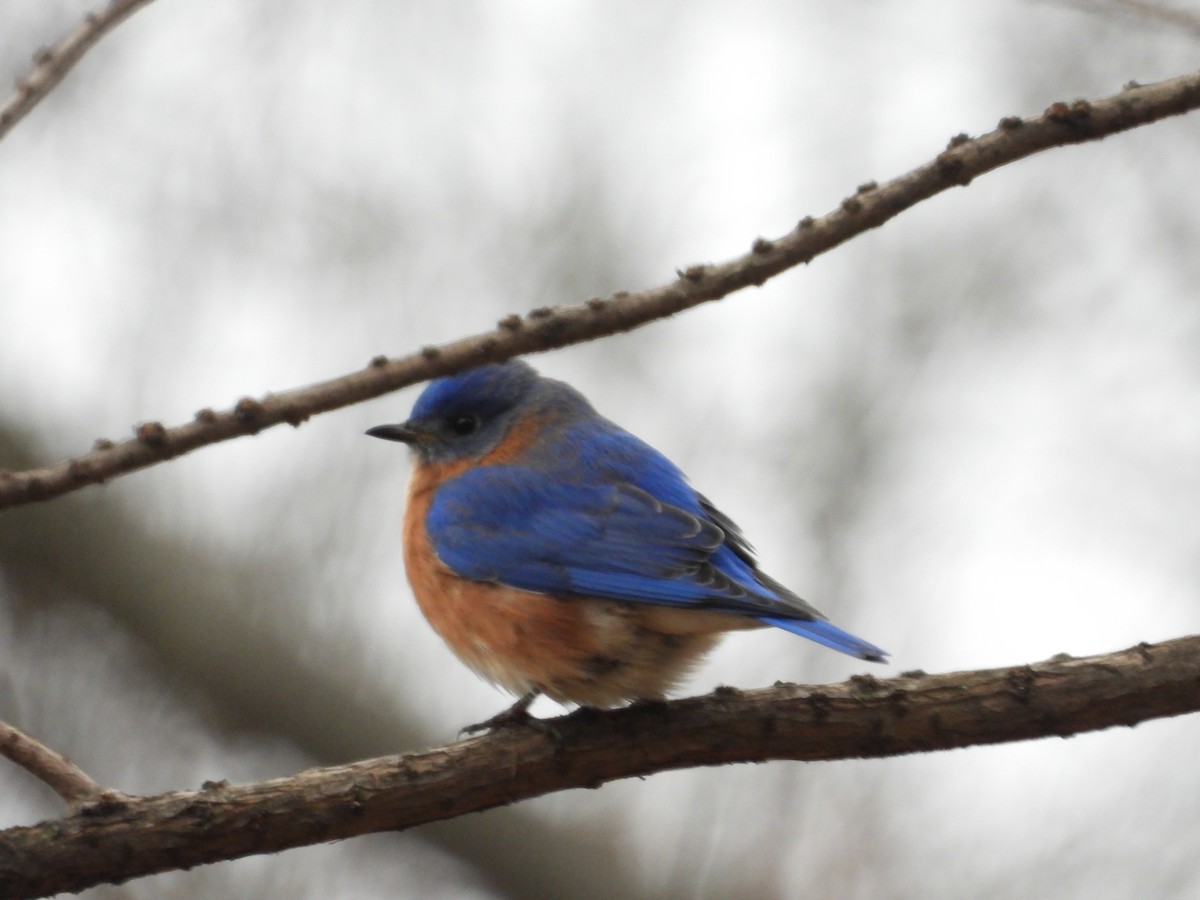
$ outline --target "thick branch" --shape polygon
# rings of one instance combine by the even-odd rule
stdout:
[[[79,25],[52,47],[39,50],[34,57],[34,68],[24,77],[18,80],[13,92],[0,108],[0,139],[4,138],[10,130],[52,91],[84,55],[107,33],[139,9],[149,4],[153,0],[112,0],[105,9],[97,13],[89,13]]]
[[[0,721],[0,754],[22,767],[41,780],[54,791],[74,810],[98,801],[123,799],[124,795],[109,791],[95,781],[67,758],[8,724]]]
[[[303,772],[293,777],[244,786],[206,785],[204,790],[97,804],[66,820],[0,831],[0,894],[6,897],[42,896],[163,871],[381,831],[403,829],[570,788],[597,787],[608,781],[693,766],[774,760],[816,760],[888,756],[1081,733],[1200,710],[1200,635],[1083,659],[1059,657],[1035,665],[933,676],[913,672],[886,681],[863,675],[840,685],[784,686],[746,692],[723,688],[706,697],[604,712],[587,711],[552,720],[558,736],[522,726],[435,750]]]
[[[194,422],[167,429],[157,422],[138,425],[134,439],[117,444],[101,440],[94,451],[57,465],[15,473],[0,471],[0,508],[47,499],[170,459],[197,448],[287,422],[296,426],[314,414],[353,404],[430,378],[520,354],[556,348],[631,329],[755,284],[808,261],[857,235],[882,224],[921,201],[999,167],[1052,147],[1095,140],[1200,107],[1199,73],[1147,86],[1130,86],[1120,94],[1096,102],[1053,103],[1042,116],[1034,119],[1005,118],[997,130],[976,139],[958,136],[934,160],[882,186],[867,184],[821,219],[804,218],[795,230],[776,240],[758,239],[748,254],[722,264],[690,267],[668,285],[634,294],[621,292],[606,300],[594,299],[580,306],[535,310],[523,318],[512,314],[494,330],[398,359],[376,358],[364,371],[257,400],[243,399],[232,410],[199,412]]]

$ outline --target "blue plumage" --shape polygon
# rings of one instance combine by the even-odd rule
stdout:
[[[424,461],[436,463],[487,454],[529,416],[541,431],[538,442],[523,453],[519,461],[470,468],[437,487],[425,524],[433,549],[445,565],[462,577],[557,596],[575,595],[745,615],[862,659],[883,660],[885,651],[830,624],[816,609],[759,570],[752,549],[735,524],[689,485],[683,473],[659,452],[595,412],[587,401],[570,386],[539,376],[523,362],[481,368],[434,382],[419,399],[410,422],[400,427]]]

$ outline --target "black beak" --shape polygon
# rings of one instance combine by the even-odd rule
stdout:
[[[367,430],[365,434],[373,437],[410,444],[414,444],[420,441],[423,437],[422,433],[405,424],[382,425],[373,427]]]

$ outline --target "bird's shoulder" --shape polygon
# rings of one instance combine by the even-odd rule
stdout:
[[[706,518],[701,496],[691,487],[683,473],[666,457],[645,442],[606,419],[594,414],[556,419],[553,411],[532,409],[514,423],[512,429],[490,454],[476,461],[448,466],[428,476],[445,493],[514,494],[551,497],[560,502],[573,500],[591,504],[615,491],[643,495],[664,506],[676,507],[694,516]]]

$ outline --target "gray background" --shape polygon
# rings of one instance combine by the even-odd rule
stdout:
[[[591,3],[163,0],[121,25],[0,147],[0,466],[56,462],[146,420],[185,421],[198,409],[326,378],[487,327],[505,314],[664,283],[680,265],[726,259],[831,208],[867,179],[885,180],[933,158],[952,134],[989,132],[1000,118],[1194,70],[1199,37],[1111,2]],[[1198,119],[1194,114],[1090,145],[1044,153],[942,196],[769,285],[623,336],[534,358],[535,365],[582,388],[602,411],[665,451],[748,532],[768,570],[848,628],[893,652],[888,672],[978,668],[1107,651],[1200,631],[1200,403]],[[211,449],[53,502],[0,515],[0,713],[124,791],[151,792],[283,775],[311,765],[438,745],[509,701],[457,663],[419,616],[405,582],[397,543],[408,460],[361,431],[405,417],[417,389]],[[438,826],[147,879],[93,896],[429,897],[1196,897],[1200,731],[1194,717],[1076,738],[882,761],[769,765],[676,773],[548,798]],[[842,679],[866,667],[782,632],[731,636],[686,688]],[[10,0],[0,10],[0,80],[11,85],[35,50],[73,27],[89,3]],[[0,825],[58,815],[60,804],[25,772],[0,765]]]

